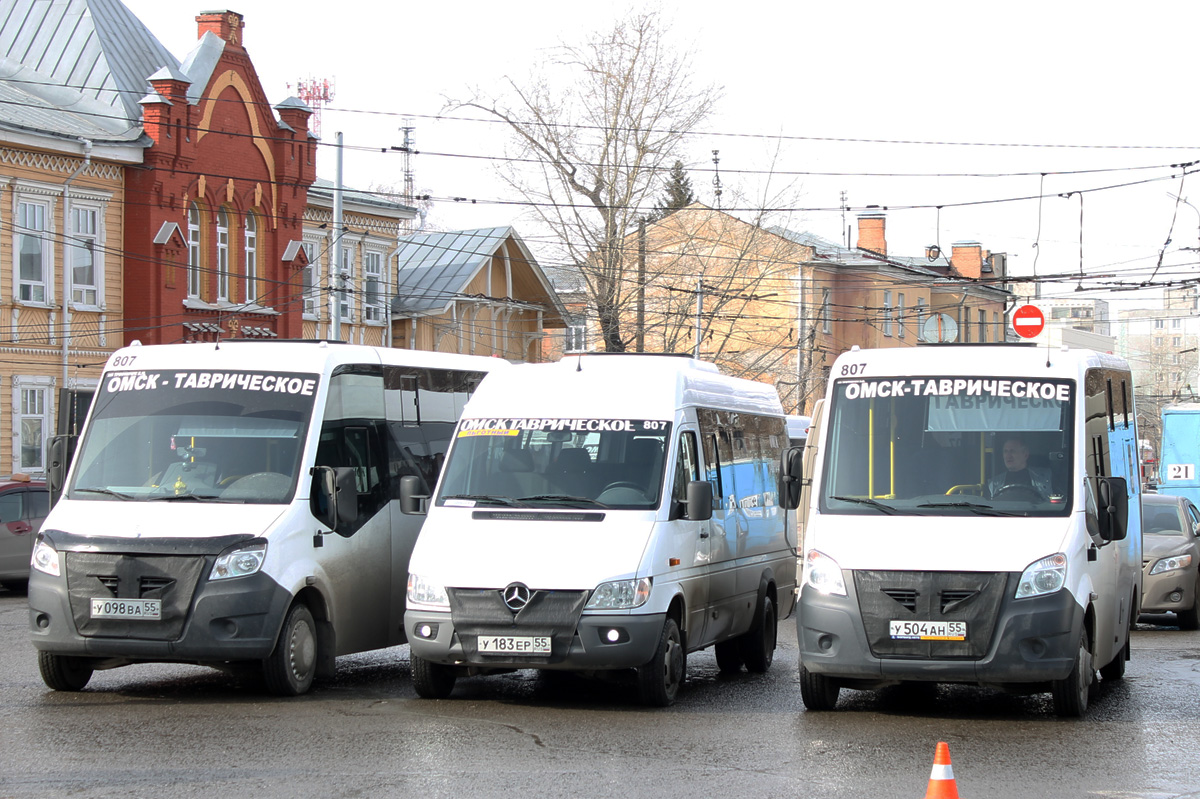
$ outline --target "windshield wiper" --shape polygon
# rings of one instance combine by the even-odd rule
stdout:
[[[152,496],[148,497],[148,501],[166,501],[164,502],[190,500],[201,502],[224,502],[236,504],[244,504],[244,500],[240,499],[227,499],[217,495],[188,493],[186,494],[175,494]]]
[[[552,494],[546,494],[542,495],[537,495],[521,497],[520,502],[565,502],[585,504],[589,506],[603,508],[608,508],[608,505],[587,497]]]
[[[485,504],[493,504],[509,506],[521,506],[520,502],[506,496],[490,495],[460,494],[447,496],[442,498],[443,502],[451,500],[469,500]]]
[[[887,514],[893,514],[897,513],[897,508],[870,498],[838,496],[831,496],[830,499],[867,505],[877,509]]]
[[[77,492],[85,492],[102,494],[115,497],[124,500],[135,500],[134,496],[129,494],[105,488],[89,487],[73,489],[72,493]]]
[[[951,501],[947,502],[938,502],[924,503],[916,506],[920,508],[963,508],[969,510],[978,515],[991,516],[1021,516],[1026,515],[1013,512],[997,509],[991,506],[984,504],[966,501]]]

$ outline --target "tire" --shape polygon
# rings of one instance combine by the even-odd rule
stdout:
[[[90,659],[80,657],[57,655],[39,651],[38,656],[39,671],[45,684],[53,690],[74,692],[82,690],[88,683],[94,672]]]
[[[450,695],[456,683],[456,675],[452,667],[428,661],[414,654],[410,654],[410,662],[413,681],[416,692],[421,698],[430,699],[444,699]]]
[[[835,708],[840,692],[840,688],[834,679],[824,675],[810,672],[801,664],[800,674],[801,698],[808,711],[827,711]]]
[[[318,661],[318,642],[315,621],[306,605],[298,603],[289,610],[274,651],[263,663],[263,671],[267,689],[273,694],[281,696],[296,696],[306,693],[312,685]]]
[[[735,674],[741,671],[744,661],[739,640],[735,638],[718,643],[713,647],[720,672],[724,674]]]
[[[742,656],[748,671],[761,674],[768,671],[773,661],[773,657],[777,642],[777,623],[775,605],[770,596],[764,595],[758,607],[754,622],[750,630],[738,639]]]
[[[1052,693],[1055,712],[1057,716],[1077,718],[1085,715],[1095,679],[1092,661],[1092,655],[1088,648],[1087,632],[1082,631],[1076,657],[1071,671],[1065,679],[1052,681]]]
[[[1185,630],[1192,631],[1200,629],[1200,578],[1198,578],[1197,585],[1194,594],[1194,600],[1193,605],[1190,609],[1176,613],[1178,624],[1181,630]]]
[[[656,707],[667,707],[675,702],[678,692],[684,681],[686,672],[686,653],[683,646],[681,633],[675,619],[668,617],[665,621],[656,652],[648,662],[637,669],[637,679],[640,698],[643,704]]]

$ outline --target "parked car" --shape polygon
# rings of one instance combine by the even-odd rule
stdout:
[[[1194,504],[1184,497],[1164,494],[1147,494],[1142,496],[1143,514],[1143,579],[1142,613],[1175,612],[1180,629],[1191,630],[1200,629],[1200,513]]]
[[[28,475],[17,474],[10,477],[0,478],[0,584],[10,590],[22,590],[28,581],[31,555],[33,544],[49,511],[50,503],[48,489],[43,481],[31,479]]]

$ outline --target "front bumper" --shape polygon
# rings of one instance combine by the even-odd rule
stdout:
[[[1178,569],[1150,576],[1149,571],[1156,559],[1145,564],[1143,574],[1143,587],[1140,613],[1155,613],[1185,611],[1194,607],[1197,600],[1197,568]]]
[[[1006,590],[990,613],[991,633],[977,657],[960,655],[961,645],[930,642],[923,655],[875,656],[869,643],[853,579],[846,573],[848,597],[822,595],[806,585],[801,594],[796,619],[801,661],[808,671],[858,682],[865,688],[907,680],[966,683],[997,686],[1039,683],[1066,678],[1073,666],[1084,621],[1083,610],[1068,591],[1059,591],[1052,595],[1016,600]],[[956,652],[956,656],[945,656],[946,651]]]
[[[207,578],[217,554],[229,542],[224,540],[189,549],[176,543],[173,555],[154,551],[145,543],[138,552],[104,550],[100,552],[75,551],[59,545],[64,575],[56,577],[32,570],[28,593],[31,639],[35,648],[53,654],[91,657],[118,663],[165,661],[208,663],[264,659],[273,651],[280,627],[291,602],[291,594],[264,573],[211,582]],[[149,598],[162,599],[162,618],[158,620],[91,619],[89,598]]]
[[[519,636],[551,634],[556,643],[550,656],[491,655],[478,653],[475,644],[476,634],[457,631],[451,613],[411,609],[405,612],[405,629],[412,654],[434,663],[462,666],[483,670],[536,669],[593,671],[632,668],[646,664],[656,652],[665,622],[666,614],[632,615],[582,615],[573,630],[559,628],[549,631],[534,631],[515,626],[504,634]],[[618,630],[616,643],[606,640],[609,630]],[[422,628],[428,626],[432,634],[422,636]]]

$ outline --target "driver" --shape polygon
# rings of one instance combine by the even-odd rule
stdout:
[[[1013,435],[1006,438],[1003,443],[1002,454],[1005,466],[1005,471],[993,477],[988,486],[990,496],[994,498],[1008,486],[1029,486],[1043,497],[1048,497],[1051,489],[1051,476],[1048,470],[1028,466],[1029,448],[1020,436]]]

